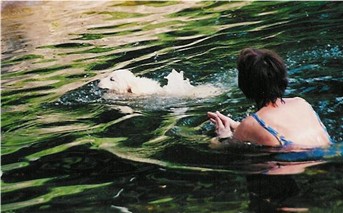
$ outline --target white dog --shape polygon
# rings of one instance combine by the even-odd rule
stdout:
[[[107,89],[116,93],[124,94],[128,93],[139,94],[139,95],[143,94],[151,94],[158,93],[162,92],[162,88],[158,82],[151,79],[146,78],[142,77],[137,77],[130,71],[126,69],[121,69],[123,70],[118,70],[111,73],[110,75],[103,79],[101,79],[98,85],[100,88]]]
[[[121,69],[113,72],[105,78],[101,79],[98,85],[100,88],[107,89],[115,93],[122,94],[126,94],[130,93],[138,95],[148,95],[155,94],[177,96],[185,96],[202,97],[217,94],[220,90],[210,85],[206,85],[194,86],[190,84],[189,79],[184,79],[183,72],[178,72],[174,70],[166,77],[165,77],[168,81],[167,85],[161,87],[159,82],[148,78],[135,76],[132,72],[126,69]]]

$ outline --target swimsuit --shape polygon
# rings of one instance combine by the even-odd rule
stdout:
[[[262,119],[258,117],[256,113],[255,112],[252,116],[260,125],[270,133],[278,140],[281,146],[286,146],[292,144],[293,144],[293,142],[286,139],[283,135],[279,134],[276,130],[266,124]]]
[[[255,112],[252,116],[259,124],[276,138],[279,142],[281,146],[287,146],[295,143],[291,142],[293,141],[288,140],[282,135],[278,133],[275,129],[267,125],[264,120],[262,120]],[[332,140],[329,135],[326,128],[321,121],[318,115],[317,116],[318,120],[320,124],[326,133],[329,140],[332,145]]]

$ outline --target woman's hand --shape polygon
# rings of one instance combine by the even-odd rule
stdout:
[[[233,135],[233,133],[239,124],[239,122],[237,122],[226,116],[217,111],[216,113],[208,112],[208,116],[210,119],[210,121],[216,125],[216,133],[219,138],[225,138],[232,137]]]

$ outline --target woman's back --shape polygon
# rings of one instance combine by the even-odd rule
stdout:
[[[276,105],[270,104],[262,108],[257,112],[255,117],[249,117],[250,122],[255,122],[254,126],[255,128],[255,138],[257,143],[261,143],[266,145],[277,144],[283,144],[282,139],[285,143],[297,146],[309,147],[326,146],[330,144],[330,139],[325,128],[312,108],[306,101],[300,98],[288,98],[283,101],[277,100]]]

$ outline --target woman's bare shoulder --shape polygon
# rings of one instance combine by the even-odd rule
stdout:
[[[242,128],[243,127],[249,127],[249,128],[254,126],[254,123],[255,119],[250,115],[248,116],[241,121]]]
[[[304,98],[298,97],[295,97],[291,98],[286,98],[285,100],[286,102],[290,102],[299,104],[303,104],[310,105]]]
[[[256,134],[257,128],[257,123],[255,119],[250,115],[251,116],[248,116],[242,120],[236,130],[234,135],[237,139],[241,141],[245,141],[256,142],[257,140]]]
[[[280,109],[293,111],[294,110],[312,110],[312,107],[310,103],[309,103],[304,99],[300,97],[295,97],[293,98],[285,98],[284,100],[286,104],[285,105],[281,104],[280,106],[282,107]]]
[[[278,141],[257,122],[255,118],[254,118],[250,115],[243,119],[236,131],[235,134],[236,132],[235,138],[237,135],[237,139],[243,141],[247,141],[258,144],[268,146],[277,146],[279,145]]]

